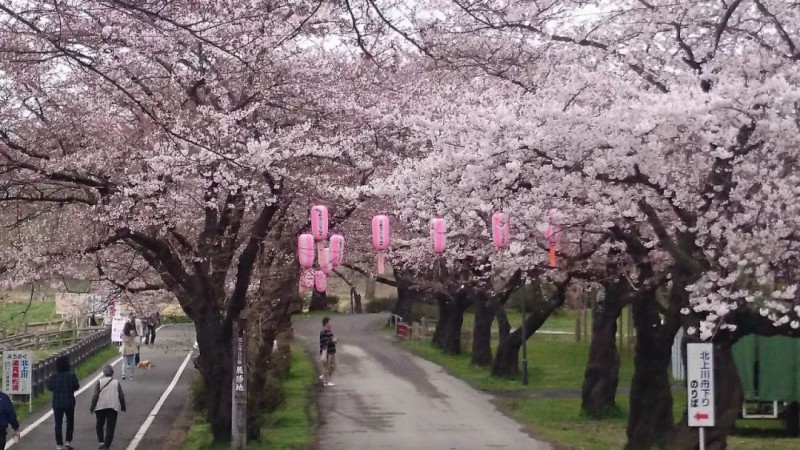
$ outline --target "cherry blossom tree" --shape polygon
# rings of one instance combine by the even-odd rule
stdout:
[[[341,198],[334,188],[340,184],[352,187],[365,182],[371,172],[371,157],[383,144],[382,125],[353,93],[376,84],[375,63],[357,58],[347,50],[339,5],[308,2],[153,2],[146,4],[122,1],[68,2],[29,8],[25,1],[0,4],[0,50],[5,56],[0,64],[0,160],[3,218],[15,232],[3,236],[1,264],[11,269],[7,278],[22,281],[54,274],[88,274],[130,292],[165,290],[175,297],[195,325],[200,354],[197,365],[204,380],[210,405],[230,404],[231,358],[229,345],[235,319],[251,312],[251,334],[257,337],[255,355],[269,355],[272,342],[271,318],[258,315],[260,311],[287,311],[291,289],[297,287],[297,271],[281,269],[294,266],[292,235],[306,222],[309,203],[325,199],[338,205],[342,219],[353,211],[355,198]],[[217,441],[229,437],[231,419],[224,406],[208,409],[208,418]],[[258,416],[258,391],[265,379],[251,376],[253,392],[249,406],[250,418]],[[251,420],[250,436],[258,434],[257,420]]]

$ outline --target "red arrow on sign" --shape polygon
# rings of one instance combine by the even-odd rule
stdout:
[[[694,418],[697,420],[702,420],[710,418],[708,417],[710,416],[706,413],[701,413],[699,412],[695,414]]]

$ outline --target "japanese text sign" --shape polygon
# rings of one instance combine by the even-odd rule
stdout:
[[[694,427],[713,427],[715,423],[714,376],[713,361],[713,345],[709,343],[689,343],[687,347],[687,388],[688,410],[688,425]]]

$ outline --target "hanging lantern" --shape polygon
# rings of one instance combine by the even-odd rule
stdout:
[[[309,269],[313,267],[314,257],[314,237],[310,234],[301,234],[298,238],[298,246],[297,251],[299,264],[305,269]]]
[[[328,235],[329,215],[327,207],[323,205],[314,205],[311,210],[311,222],[312,234],[315,240],[319,242],[327,239]]]
[[[335,234],[330,237],[330,262],[333,267],[338,267],[343,263],[345,244],[345,240],[343,236],[339,234]]]
[[[384,215],[375,215],[372,220],[372,227],[373,245],[377,253],[377,274],[384,274],[385,268],[385,255],[390,243],[390,222],[388,217]]]
[[[445,218],[437,217],[430,220],[430,230],[434,251],[437,255],[441,255],[445,251],[446,239],[446,227]]]
[[[492,231],[493,243],[496,248],[502,249],[508,246],[510,242],[509,223],[507,214],[503,213],[495,213],[492,217]]]
[[[325,272],[321,271],[316,271],[314,274],[314,287],[318,293],[325,293],[327,289],[327,276]]]
[[[333,268],[331,261],[331,248],[325,248],[320,250],[318,262],[320,269],[326,274],[330,273]]]
[[[554,210],[551,210],[548,214],[548,224],[545,231],[545,237],[548,243],[549,249],[549,267],[553,268],[557,267],[556,254],[556,248],[561,236],[561,230],[560,226],[554,223],[553,217]]]
[[[302,292],[313,288],[315,283],[314,276],[314,270],[304,270],[301,274],[299,282],[300,290]]]

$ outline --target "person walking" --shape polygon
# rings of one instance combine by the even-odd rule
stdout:
[[[62,355],[57,358],[55,363],[57,372],[50,376],[48,383],[48,389],[52,391],[52,405],[55,421],[55,437],[58,450],[65,449],[73,449],[71,443],[73,438],[74,426],[75,392],[79,389],[80,385],[77,376],[71,370],[69,358],[67,355]],[[64,442],[64,438],[62,430],[63,421],[66,415],[66,442]]]
[[[145,332],[145,327],[142,320],[139,318],[134,318],[133,323],[135,327],[136,335],[137,336],[136,345],[135,364],[138,365],[141,360],[140,353],[140,349],[144,338]]]
[[[13,403],[8,395],[0,391],[0,449],[4,449],[6,444],[7,436],[7,429],[9,424],[14,431],[14,438],[18,440],[20,439],[20,425],[18,421]]]
[[[125,380],[128,373],[132,380],[134,377],[136,363],[135,359],[138,352],[138,337],[133,322],[128,322],[123,326],[123,330],[121,335],[122,345],[123,366],[122,367],[122,380]]]
[[[336,369],[336,344],[338,340],[333,333],[329,317],[323,317],[322,322],[323,328],[320,333],[320,361],[323,366],[323,375],[320,376],[324,386],[329,387],[336,386],[331,380],[332,376]]]
[[[123,391],[120,382],[113,378],[114,372],[113,367],[109,365],[105,365],[102,371],[103,375],[96,384],[90,408],[90,412],[96,416],[96,431],[99,444],[98,449],[109,449],[113,441],[116,424],[119,411],[126,412],[126,405]]]

